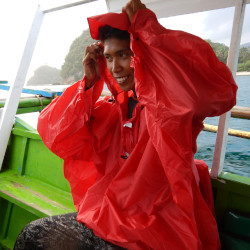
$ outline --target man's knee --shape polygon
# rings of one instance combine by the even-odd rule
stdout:
[[[44,219],[37,219],[39,220],[33,221],[31,222],[24,227],[18,236],[16,241],[14,249],[16,250],[19,249],[39,249],[39,245],[41,245],[41,242],[40,244],[39,240],[44,237],[44,232],[47,231],[43,222],[41,221]]]

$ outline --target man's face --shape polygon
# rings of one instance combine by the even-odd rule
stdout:
[[[130,67],[131,57],[133,53],[130,49],[130,44],[129,40],[120,40],[116,38],[109,38],[104,41],[104,55],[107,61],[107,67],[112,76],[115,78],[120,87],[122,91],[128,91],[134,89],[135,85],[134,80],[134,69]]]

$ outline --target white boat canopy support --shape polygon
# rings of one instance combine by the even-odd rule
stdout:
[[[246,0],[238,0],[236,3],[235,10],[233,26],[229,51],[227,63],[228,66],[232,72],[233,76],[236,77],[236,73],[238,61],[239,52],[241,36],[242,32],[244,16],[245,12]],[[211,178],[216,178],[222,173],[225,158],[227,142],[228,133],[229,125],[229,120],[231,116],[231,111],[230,111],[220,116],[218,129],[215,147],[214,152],[213,162],[211,172]]]
[[[53,8],[49,9],[42,10],[44,14],[56,11],[65,9],[78,6],[79,5],[80,5],[92,2],[99,1],[97,0],[83,0],[81,1],[75,2],[67,4]]]
[[[202,0],[143,0],[147,7],[155,12],[158,18],[174,16],[199,12],[236,6],[235,9],[235,14],[234,23],[229,55],[228,64],[234,75],[236,70],[239,48],[245,5],[250,3],[250,0],[208,0],[210,1]],[[7,146],[13,123],[21,94],[34,50],[41,26],[43,20],[44,14],[92,2],[98,0],[84,0],[41,11],[39,7],[36,13],[23,54],[14,84],[11,88],[4,108],[0,119],[0,141],[1,145],[0,150],[0,171]],[[222,170],[225,156],[226,143],[228,124],[230,113],[223,115],[220,119],[218,133],[216,144],[212,173],[212,177],[216,178]],[[106,2],[109,12],[120,12],[122,8],[129,0],[106,0]]]
[[[8,96],[1,116],[0,125],[0,140],[1,144],[0,153],[0,171],[2,166],[3,160],[6,150],[9,138],[14,121],[19,101],[25,81],[26,77],[32,57],[38,37],[41,25],[43,20],[44,14],[38,7],[33,21],[27,41],[24,50],[18,70],[14,83],[11,87]]]

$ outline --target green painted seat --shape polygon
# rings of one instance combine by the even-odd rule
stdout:
[[[26,124],[22,120],[18,119],[13,129],[5,157],[3,166],[3,170],[0,175],[0,249],[13,249],[16,238],[24,226],[31,221],[43,217],[60,214],[74,212],[75,210],[72,199],[68,182],[65,179],[63,173],[63,161],[52,153],[46,148],[36,130]]]

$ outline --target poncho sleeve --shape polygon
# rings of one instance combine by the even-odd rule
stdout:
[[[136,72],[137,90],[141,103],[152,105],[157,105],[161,113],[163,109],[174,110],[177,112],[183,112],[183,109],[189,109],[197,116],[202,119],[208,116],[217,116],[229,110],[236,103],[236,93],[237,87],[230,71],[226,65],[218,60],[210,45],[205,41],[198,37],[182,31],[177,31],[166,29],[159,24],[154,13],[147,9],[137,12],[132,22],[130,30],[132,34],[132,48],[135,53]],[[151,93],[149,95],[144,93]]]
[[[91,127],[90,122],[93,111],[104,102],[104,99],[97,100],[100,96],[103,87],[103,83],[101,80],[88,90],[85,91],[85,77],[84,79],[67,88],[62,96],[58,97],[47,107],[43,110],[39,117],[37,129],[45,145],[54,153],[64,160],[72,156],[76,159],[80,159],[91,160],[92,154],[90,145],[92,142]]]
[[[137,12],[132,21],[130,29],[131,37],[131,46],[135,56],[132,61],[135,71],[136,92],[139,100],[146,108],[148,116],[149,129],[160,141],[162,136],[157,131],[159,128],[172,137],[179,146],[182,146],[188,150],[193,147],[193,152],[197,151],[195,141],[203,126],[202,122],[205,117],[219,115],[231,109],[236,104],[236,95],[237,87],[230,71],[226,65],[218,60],[210,45],[199,37],[180,31],[175,31],[166,29],[158,23],[156,16],[152,11],[145,9]],[[154,132],[149,128],[153,126]]]
[[[84,79],[67,88],[62,96],[58,97],[47,107],[41,113],[38,120],[38,131],[45,145],[54,153],[64,160],[64,175],[70,184],[75,206],[77,211],[86,192],[105,172],[105,165],[108,149],[113,150],[110,146],[111,141],[106,138],[111,138],[114,133],[113,127],[117,124],[117,120],[118,112],[115,104],[109,96],[100,97],[104,83],[102,79],[96,82],[94,86],[85,91],[85,77]]]

